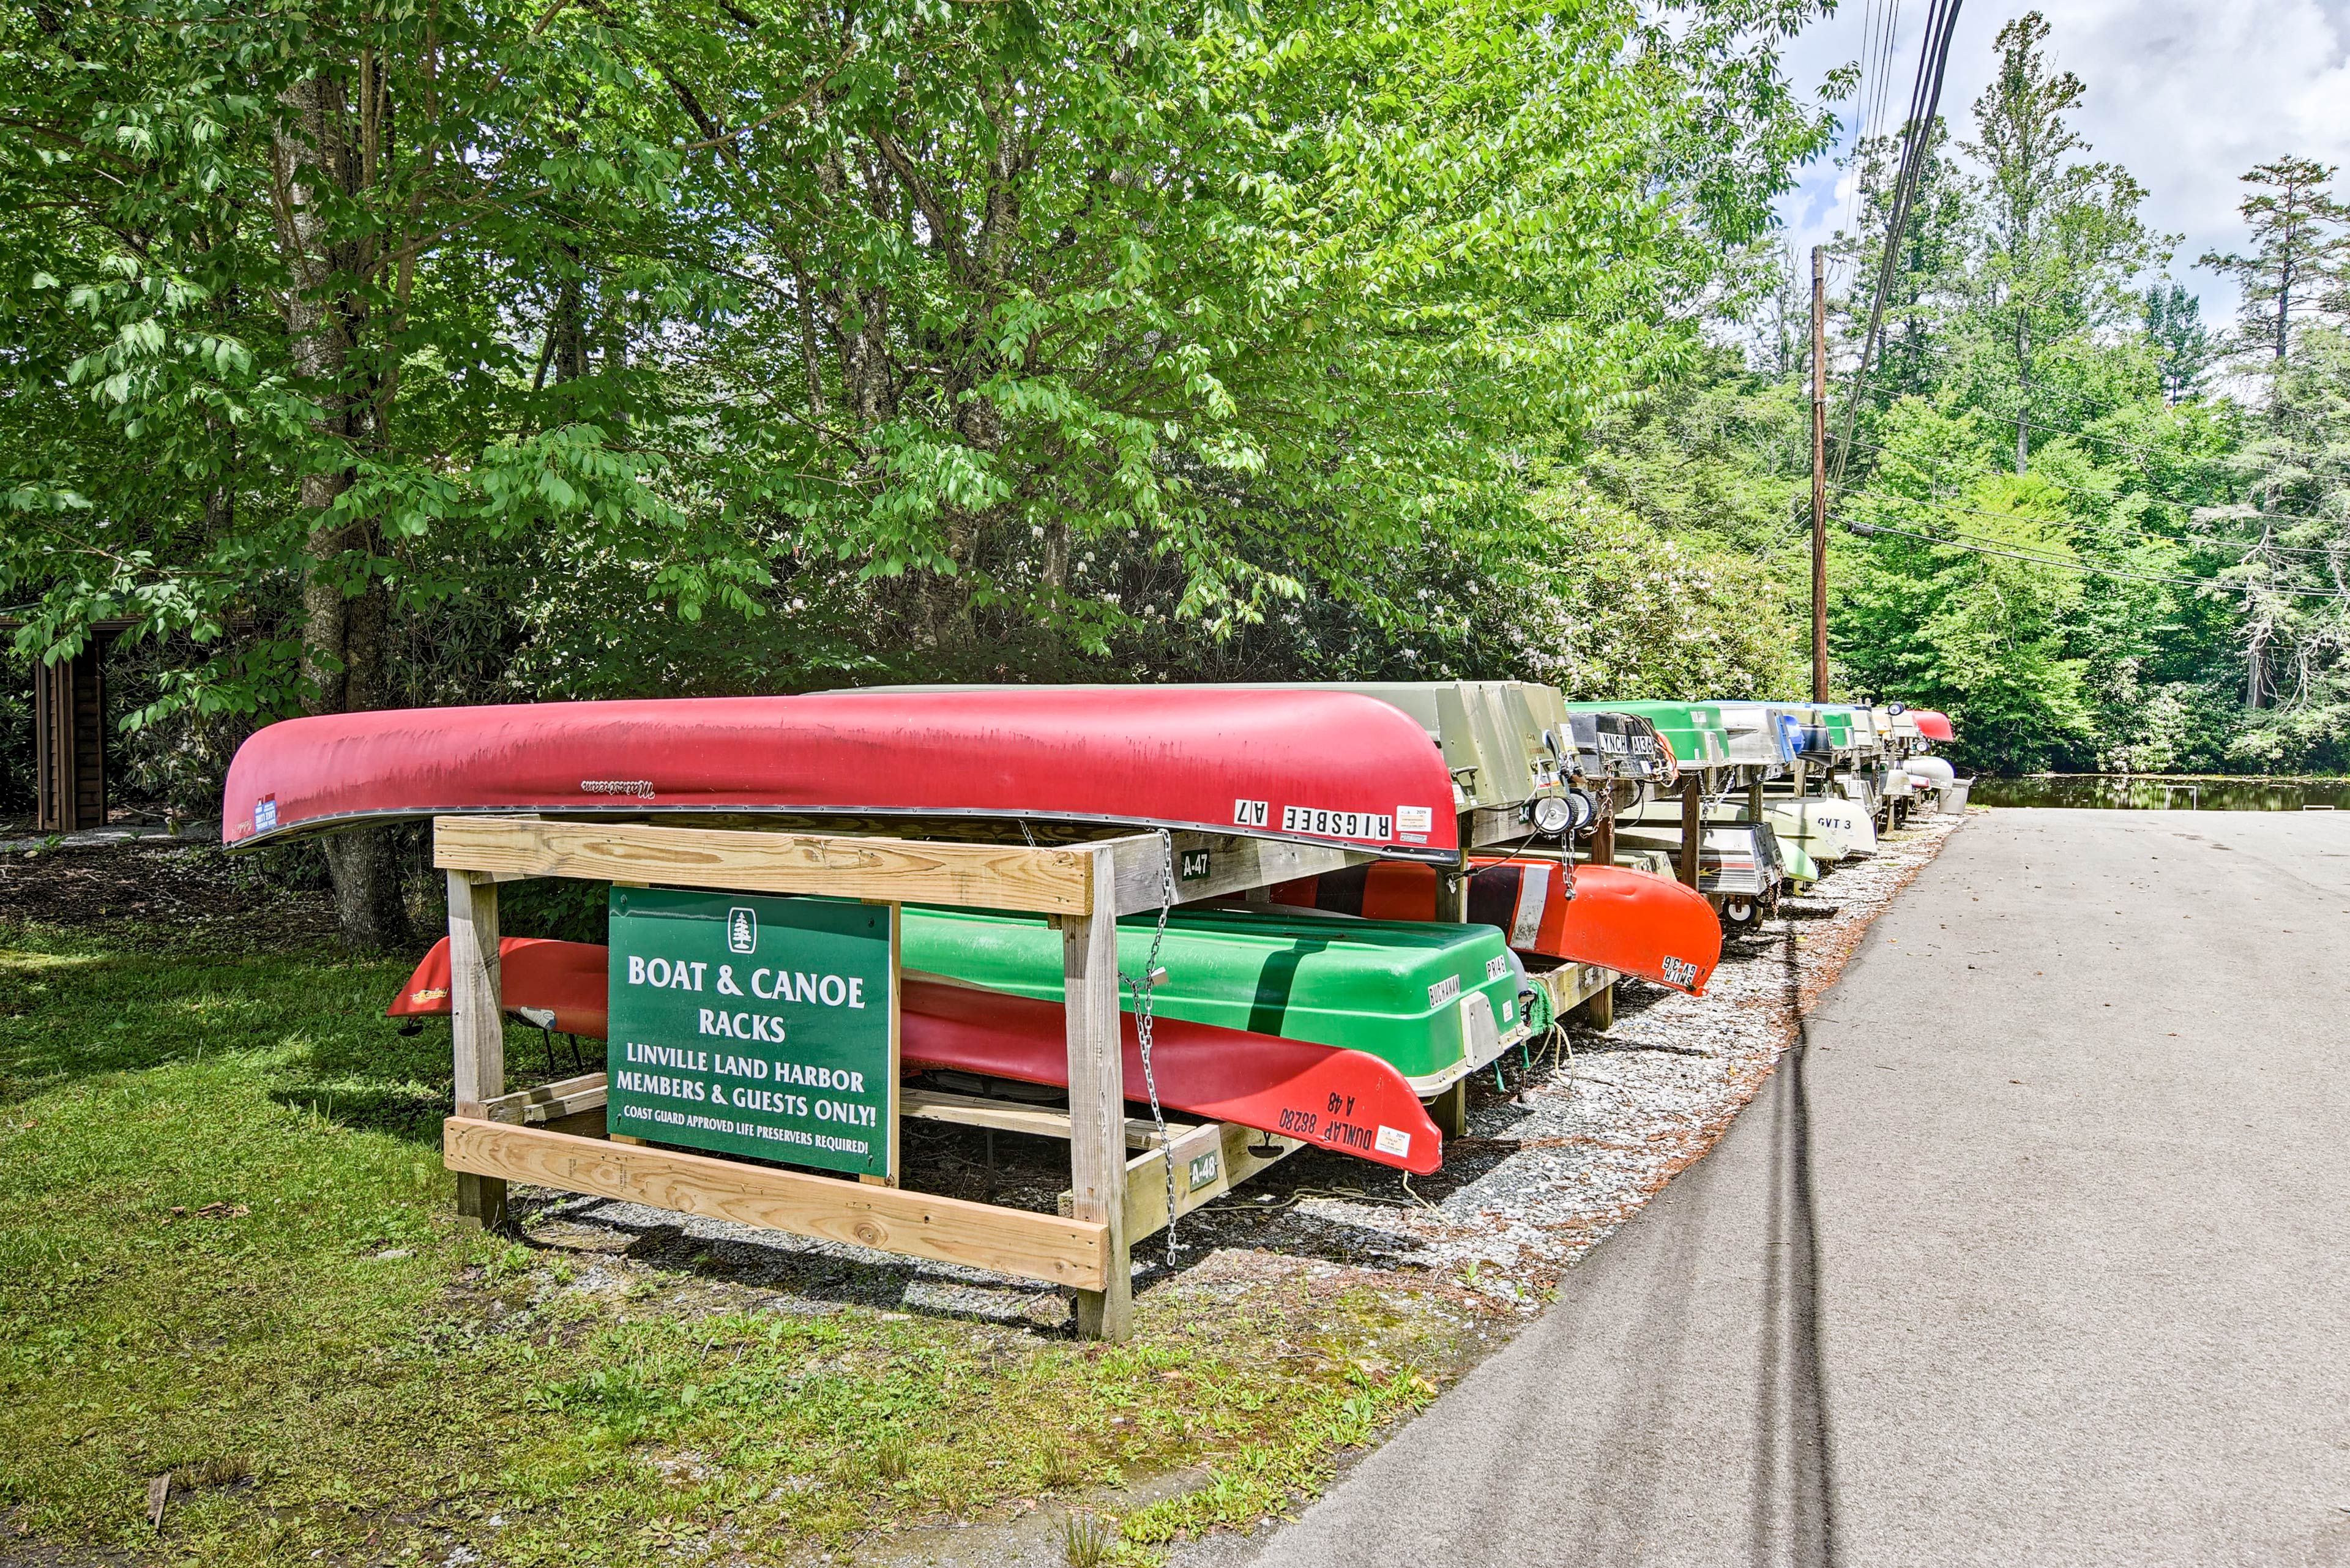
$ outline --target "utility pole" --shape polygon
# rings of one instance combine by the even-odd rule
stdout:
[[[1827,413],[1825,288],[1825,246],[1814,245],[1812,250],[1811,327],[1812,452],[1811,544],[1812,554],[1812,701],[1824,703],[1828,698],[1826,618],[1826,501],[1825,429]]]

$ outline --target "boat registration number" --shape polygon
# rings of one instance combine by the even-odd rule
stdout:
[[[1685,987],[1695,981],[1699,967],[1687,960],[1668,956],[1663,958],[1660,966],[1663,976],[1668,983]]]
[[[1394,819],[1390,815],[1362,812],[1340,811],[1298,806],[1284,806],[1282,831],[1323,836],[1362,839],[1384,842],[1394,837]]]

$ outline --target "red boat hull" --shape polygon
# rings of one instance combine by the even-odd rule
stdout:
[[[1955,732],[1952,722],[1947,714],[1939,711],[1912,708],[1908,711],[1908,715],[1917,725],[1920,735],[1929,741],[1940,742],[1955,742]]]
[[[1389,704],[1349,692],[1135,689],[1112,692],[1045,689],[590,702],[377,711],[289,720],[257,732],[237,752],[224,794],[224,841],[234,847],[302,831],[442,814],[506,811],[637,817],[671,812],[987,817],[1176,827],[1339,844],[1405,857],[1447,858],[1458,843],[1451,782],[1440,753],[1417,723]]]
[[[1468,919],[1501,928],[1514,949],[1569,961],[1588,963],[1700,995],[1719,961],[1722,931],[1706,898],[1675,881],[1620,867],[1576,865],[1570,883],[1563,862],[1544,858],[1482,859],[1472,857]],[[1376,864],[1275,886],[1273,898],[1279,902],[1375,919],[1431,921],[1435,912],[1437,873],[1432,867],[1398,864]]]
[[[1242,1125],[1419,1174],[1433,1172],[1441,1163],[1441,1137],[1408,1083],[1391,1065],[1367,1054],[1162,1017],[1154,1029],[1153,1063],[1161,1105],[1170,1111]],[[937,1068],[1063,1087],[1066,1085],[1066,1010],[1056,1003],[908,977],[901,984],[901,1063],[910,1072]],[[500,946],[502,1003],[552,1010],[557,1031],[599,1038],[607,1035],[608,949],[600,945],[508,938]],[[446,1016],[450,1013],[448,943],[444,938],[424,959],[387,1012],[394,1016]],[[1126,1089],[1139,1096],[1145,1082],[1133,1015],[1122,1014]]]

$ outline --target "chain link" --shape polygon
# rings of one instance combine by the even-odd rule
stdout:
[[[1154,990],[1163,975],[1158,961],[1174,898],[1174,863],[1170,832],[1161,828],[1159,833],[1162,846],[1161,900],[1149,951],[1139,978],[1120,972],[1120,981],[1134,992],[1136,1005],[1136,1033],[1150,1111],[1159,1137],[1166,1178],[1167,1214],[1167,1258],[1171,1270],[1177,1260],[1175,1181],[1171,1144],[1155,1082],[1153,1063]]]

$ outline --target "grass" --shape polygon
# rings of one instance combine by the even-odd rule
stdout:
[[[501,1565],[782,1561],[922,1521],[998,1517],[1043,1492],[1103,1488],[1207,1460],[1207,1487],[1127,1512],[1096,1561],[1139,1562],[1184,1532],[1253,1520],[1316,1486],[1335,1454],[1431,1396],[1462,1327],[1443,1299],[1295,1282],[1147,1293],[1133,1341],[1105,1347],[994,1325],[858,1308],[777,1312],[676,1271],[636,1268],[629,1291],[583,1289],[580,1257],[538,1243],[459,1231],[436,1140],[450,1091],[445,1030],[403,1040],[379,1013],[407,966],[352,961],[327,949],[224,952],[146,928],[78,932],[0,924],[0,1527],[33,1544],[204,1564],[437,1559],[460,1544]],[[172,1501],[160,1532],[147,1522],[148,1485],[168,1472]]]

